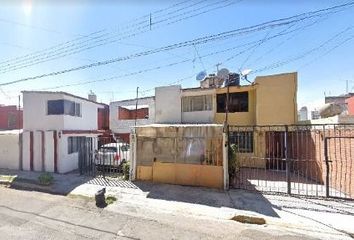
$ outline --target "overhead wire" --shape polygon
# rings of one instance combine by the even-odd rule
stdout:
[[[100,35],[92,36],[88,39],[84,39],[84,41],[71,43],[72,44],[55,49],[48,52],[44,52],[38,55],[33,57],[29,57],[22,59],[18,60],[11,64],[7,64],[0,66],[0,74],[6,73],[35,65],[67,56],[101,46],[109,44],[144,33],[150,31],[149,24],[146,24],[142,26],[122,33],[120,33],[110,36],[110,33],[103,33]],[[193,14],[186,17],[178,19],[172,22],[170,20],[176,18],[176,16],[168,16],[168,17],[154,24],[155,25],[159,24],[166,21],[170,21],[165,24],[166,25],[172,24],[198,15]],[[216,2],[216,3],[209,4],[197,9],[193,9],[189,11],[181,13],[177,16],[181,16],[190,13],[194,12],[212,5],[219,4],[221,2]],[[204,13],[223,7],[223,5],[203,12]],[[228,2],[231,0],[223,0],[222,2]]]
[[[74,71],[110,64],[115,62],[126,61],[131,59],[149,55],[164,51],[169,51],[174,49],[192,45],[203,44],[207,42],[220,40],[229,38],[244,34],[248,34],[252,32],[265,30],[281,26],[289,25],[290,24],[312,18],[322,16],[321,14],[325,14],[330,9],[335,9],[341,6],[348,6],[349,3],[343,5],[339,5],[332,7],[315,11],[299,14],[294,16],[270,21],[248,27],[244,27],[242,28],[203,37],[192,40],[174,44],[152,50],[137,53],[122,57],[115,58],[89,64],[54,72],[39,75],[31,77],[24,78],[4,83],[0,83],[0,86],[10,85],[15,83],[27,81],[45,77],[58,75]],[[354,1],[349,4],[353,5]]]

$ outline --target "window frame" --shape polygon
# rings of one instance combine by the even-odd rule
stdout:
[[[182,112],[193,112],[208,111],[212,111],[213,108],[212,103],[212,95],[208,94],[204,95],[188,96],[186,96],[182,97]],[[202,107],[200,111],[200,109],[195,110],[195,104],[196,106],[195,100],[199,98],[202,98],[202,104],[201,102]]]
[[[86,137],[80,136],[69,136],[67,139],[67,153],[68,155],[76,153],[78,153],[80,148],[80,143],[82,140],[83,142]]]
[[[239,153],[253,153],[254,151],[254,132],[252,131],[232,131],[234,132],[230,132],[229,140],[230,144],[236,144],[237,146],[236,151]]]
[[[228,112],[230,113],[234,113],[249,112],[249,91],[242,91],[244,92],[239,92],[229,93],[229,107]],[[226,109],[227,93],[220,93],[222,94],[217,94],[216,99],[216,112],[219,113],[226,113]],[[234,101],[238,101],[238,103],[234,103],[232,106],[233,102]]]
[[[81,103],[65,99],[58,99],[56,100],[47,100],[47,115],[67,115],[77,117],[82,117],[81,112]],[[50,106],[50,104],[54,104],[55,103],[59,104],[61,105],[57,106],[57,109],[52,109],[53,106]],[[57,111],[52,111],[55,110]]]

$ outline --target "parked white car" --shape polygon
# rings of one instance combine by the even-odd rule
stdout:
[[[97,152],[95,158],[95,162],[96,166],[108,166],[117,167],[121,166],[124,162],[128,162],[130,159],[130,148],[129,144],[123,143],[107,143],[109,144],[102,145]]]

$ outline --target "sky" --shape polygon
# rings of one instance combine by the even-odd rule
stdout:
[[[18,104],[18,97],[23,90],[65,91],[85,98],[91,90],[97,95],[98,101],[106,103],[119,100],[136,98],[136,87],[139,87],[139,97],[154,95],[154,87],[175,84],[180,84],[183,88],[200,86],[195,76],[200,72],[215,73],[217,69],[216,64],[220,63],[219,68],[226,68],[233,72],[239,72],[245,69],[252,69],[247,79],[252,82],[254,77],[287,72],[298,72],[298,109],[306,105],[310,110],[321,106],[324,102],[324,95],[337,95],[345,93],[347,80],[349,91],[354,91],[354,7],[348,7],[337,12],[300,21],[294,24],[265,29],[207,42],[166,50],[151,54],[146,54],[151,50],[191,40],[255,25],[274,20],[350,2],[341,0],[326,1],[314,0],[305,1],[255,0],[245,0],[137,1],[75,1],[13,0],[4,0],[0,6],[0,104]],[[1,84],[116,58],[123,58],[113,63],[1,86]],[[124,58],[133,54],[138,56]],[[245,80],[241,84],[248,84]]]

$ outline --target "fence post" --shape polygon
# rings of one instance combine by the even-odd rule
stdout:
[[[136,136],[135,129],[134,129],[133,133],[130,134],[130,158],[131,162],[130,167],[129,179],[130,181],[134,181],[136,178],[136,163],[137,145],[137,140]]]
[[[287,140],[288,134],[288,125],[285,126],[284,141],[284,156],[286,164],[286,173],[287,189],[287,193],[290,194],[291,194],[291,182],[290,159],[288,157],[288,138]]]
[[[325,137],[324,140],[324,152],[326,168],[326,197],[329,197],[329,167],[328,150],[328,137]]]
[[[225,130],[223,133],[223,176],[224,182],[223,180],[224,186],[224,190],[228,190],[229,188],[229,182],[228,157],[229,144],[228,141],[229,141],[228,136],[228,127],[226,132]]]

